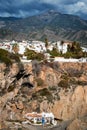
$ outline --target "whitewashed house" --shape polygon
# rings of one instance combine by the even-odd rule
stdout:
[[[42,53],[46,51],[45,43],[41,41],[30,41],[28,45],[28,48],[35,51],[35,52],[40,53],[41,52]]]
[[[51,124],[56,125],[56,120],[55,122],[53,113],[49,113],[43,112],[42,113],[32,112],[33,113],[28,113],[25,115],[25,119],[26,117],[30,122],[31,124],[33,121],[33,124],[37,124],[41,125],[42,123],[42,119],[44,116],[45,124],[48,124],[53,123]]]
[[[21,42],[18,46],[19,46],[19,50],[18,53],[20,54],[24,54],[26,48],[25,47]]]
[[[53,45],[51,44],[49,45],[48,45],[47,49],[51,51],[53,50]]]
[[[87,52],[87,48],[83,47],[81,47],[83,52]]]
[[[62,52],[62,54],[66,53],[68,48],[68,45],[72,43],[71,42],[65,41],[64,40],[62,44],[62,41],[58,41],[53,43],[52,42],[53,46],[54,46],[59,50],[57,51]]]
[[[61,51],[63,54],[67,52],[67,48],[68,44],[64,42],[65,43],[61,44],[61,41],[59,41],[55,44],[57,44],[57,47],[60,53]]]

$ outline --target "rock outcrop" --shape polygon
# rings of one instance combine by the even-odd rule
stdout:
[[[87,128],[87,119],[85,118],[79,118],[81,119],[77,119],[73,120],[67,128],[66,130],[86,130]]]
[[[75,92],[68,93],[70,94],[65,93],[61,94],[60,92],[61,96],[60,94],[60,100],[55,102],[53,106],[52,110],[55,115],[55,117],[60,119],[67,120],[72,119],[78,117],[80,117],[87,114],[87,100],[86,102],[87,98],[86,100],[87,90],[87,86],[81,87],[83,86],[77,86],[74,91]]]
[[[53,112],[53,115],[54,113],[56,119],[64,121],[73,120],[67,127],[67,130],[81,129],[79,128],[82,127],[81,121],[82,122],[84,122],[81,117],[85,117],[87,114],[87,63],[41,63],[35,64],[31,63],[19,64],[16,63],[12,64],[8,69],[4,64],[0,64],[0,116],[0,120],[1,128],[6,125],[6,129],[8,126],[8,121],[11,120],[17,120],[21,122],[21,121],[25,120],[24,115],[28,112],[37,111],[35,112],[40,112],[44,111]],[[71,126],[73,126],[74,123],[75,128]]]

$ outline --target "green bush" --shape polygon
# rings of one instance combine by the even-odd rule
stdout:
[[[41,78],[37,78],[36,80],[37,84],[37,86],[42,86],[44,82],[43,81]]]
[[[27,48],[24,54],[26,57],[27,55],[27,59],[30,60],[35,60],[35,59],[39,61],[43,60],[44,59],[44,55],[42,53],[38,53],[32,50],[30,50]]]
[[[68,88],[69,87],[68,80],[62,79],[64,80],[61,80],[58,84],[58,86],[64,88]]]
[[[68,73],[65,73],[61,75],[61,79],[68,80],[69,78],[69,77]]]
[[[53,58],[57,56],[61,56],[60,55],[57,48],[53,48],[53,50],[52,51],[48,50],[47,51],[51,56],[51,58]]]
[[[18,62],[20,62],[20,57],[19,59],[20,55],[18,54],[11,53],[10,55],[10,59],[12,59]]]
[[[57,90],[57,86],[49,86],[49,90],[52,91],[56,91]]]
[[[52,102],[53,98],[53,97],[50,91],[46,88],[43,89],[38,91],[40,95],[41,96],[45,96],[49,102]]]
[[[9,52],[3,49],[0,49],[0,62],[4,62],[6,65],[10,65],[12,63],[10,58],[9,57],[10,53],[9,55]]]
[[[17,62],[21,62],[20,61],[19,55],[16,55],[7,51],[8,50],[0,49],[0,62],[3,62],[8,66],[12,64],[13,60]]]
[[[81,81],[79,80],[75,83],[78,85],[82,85],[83,86],[87,85],[87,82],[85,81]]]
[[[32,99],[37,99],[37,100],[42,102],[44,98],[42,97],[46,97],[49,102],[52,102],[53,98],[53,97],[50,91],[46,88],[40,90],[36,93],[33,93],[32,95]]]
[[[68,52],[65,54],[64,55],[65,58],[71,58],[69,57],[74,58],[78,58],[76,59],[83,57],[87,57],[87,53],[85,53],[81,50],[83,49],[81,48],[79,43],[77,42],[73,42],[71,47],[69,44],[67,50],[68,48]]]

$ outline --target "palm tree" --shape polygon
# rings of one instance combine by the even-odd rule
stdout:
[[[64,41],[62,39],[61,43],[62,49],[61,53],[63,54],[63,47]]]
[[[48,40],[49,39],[45,38],[45,46],[47,49],[48,45]]]

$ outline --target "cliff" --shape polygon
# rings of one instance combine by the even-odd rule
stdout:
[[[18,64],[16,63],[12,64],[8,69],[4,63],[0,64],[0,116],[0,120],[1,128],[6,127],[10,127],[8,122],[14,120],[22,122],[24,119],[24,115],[28,112],[37,111],[35,112],[40,112],[44,111],[51,112],[54,114],[56,119],[64,121],[73,120],[77,118],[79,118],[71,123],[81,121],[81,118],[86,116],[87,114],[87,63],[61,63],[57,62],[51,63],[46,62],[42,63],[38,63],[37,61],[33,61],[32,63]],[[71,128],[72,124],[71,124],[67,129]]]

